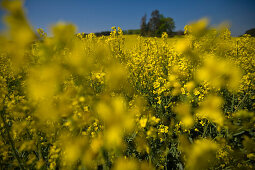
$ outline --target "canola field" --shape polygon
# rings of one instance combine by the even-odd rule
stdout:
[[[76,34],[76,27],[71,24],[58,23],[52,26],[51,30],[52,36],[48,36],[42,29],[34,31],[27,20],[20,1],[3,1],[2,5],[8,11],[5,17],[6,30],[1,31],[0,37],[0,169],[82,169],[122,170],[185,169],[189,170],[212,169],[255,169],[255,163],[255,93],[255,38],[246,35],[234,38],[226,27],[222,26],[215,28],[208,27],[208,21],[204,18],[185,27],[185,36],[169,38],[165,32],[160,38],[124,35],[120,28],[113,27],[110,36],[97,37],[92,33],[86,36],[82,33]]]

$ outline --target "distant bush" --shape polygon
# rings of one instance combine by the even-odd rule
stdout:
[[[248,30],[244,33],[247,34],[248,34],[252,36],[253,37],[255,37],[255,28],[253,28]]]
[[[111,32],[112,31],[103,31],[101,32],[96,32],[95,35],[98,36],[109,36]]]
[[[124,30],[123,33],[126,34],[140,34],[141,32],[141,30],[139,29],[132,29],[128,30]]]

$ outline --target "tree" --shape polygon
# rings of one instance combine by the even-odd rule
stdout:
[[[162,15],[161,14],[160,21],[160,25],[156,32],[157,37],[158,36],[161,36],[163,32],[167,32],[169,35],[173,33],[173,29],[175,28],[175,24],[173,19],[169,17],[166,17],[166,18]]]
[[[153,10],[155,11],[152,11],[150,20],[149,21],[147,25],[146,20],[146,15],[143,16],[141,22],[141,35],[144,36],[161,36],[163,32],[167,32],[168,34],[172,34],[173,32],[174,27],[175,29],[175,24],[173,19],[169,17],[165,17],[161,14],[160,14],[158,10]]]
[[[160,26],[160,14],[158,10],[154,10],[151,14],[151,17],[149,21],[148,26],[149,35],[152,36],[156,36],[156,33]]]
[[[142,36],[146,36],[148,33],[148,26],[146,22],[147,22],[147,18],[146,14],[142,17],[141,22],[141,34]]]

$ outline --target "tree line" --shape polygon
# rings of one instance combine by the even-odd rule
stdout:
[[[164,31],[165,32],[170,36],[179,35],[184,35],[184,31],[180,30],[181,31],[174,31],[175,27],[175,23],[172,17],[166,17],[162,14],[157,9],[153,11],[152,10],[151,16],[147,23],[147,15],[145,14],[141,19],[140,29],[135,29],[123,30],[123,33],[127,35],[135,34],[138,35],[152,37],[160,37]],[[111,31],[103,31],[101,32],[96,32],[95,35],[98,36],[106,36],[110,35]],[[255,37],[255,28],[248,30],[244,33],[250,35],[253,37]]]
[[[140,29],[135,29],[123,30],[123,33],[126,34],[139,34],[142,36],[155,36],[159,37],[161,36],[163,32],[167,32],[169,36],[174,35],[182,35],[184,34],[183,31],[174,32],[175,24],[174,20],[170,17],[166,17],[162,14],[160,14],[159,10],[154,10],[153,12],[152,10],[151,16],[148,22],[147,21],[147,16],[146,14],[142,17],[141,22]],[[100,32],[95,32],[96,36],[100,36],[104,35],[105,36],[110,35],[110,31],[104,31]]]

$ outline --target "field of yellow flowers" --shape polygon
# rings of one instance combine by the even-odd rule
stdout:
[[[236,38],[231,37],[230,32],[226,27],[209,28],[207,19],[202,19],[185,27],[185,37],[169,38],[165,32],[161,38],[130,36],[125,36],[120,28],[113,27],[110,36],[102,37],[96,37],[93,33],[85,36],[83,33],[75,34],[76,30],[75,25],[59,23],[51,27],[53,37],[49,37],[41,28],[35,33],[27,20],[20,1],[5,1],[1,3],[8,13],[5,17],[5,23],[7,27],[0,35],[0,169],[110,169],[119,170],[186,169],[190,170],[211,169],[255,169],[255,163],[255,63],[255,38],[246,35]]]

